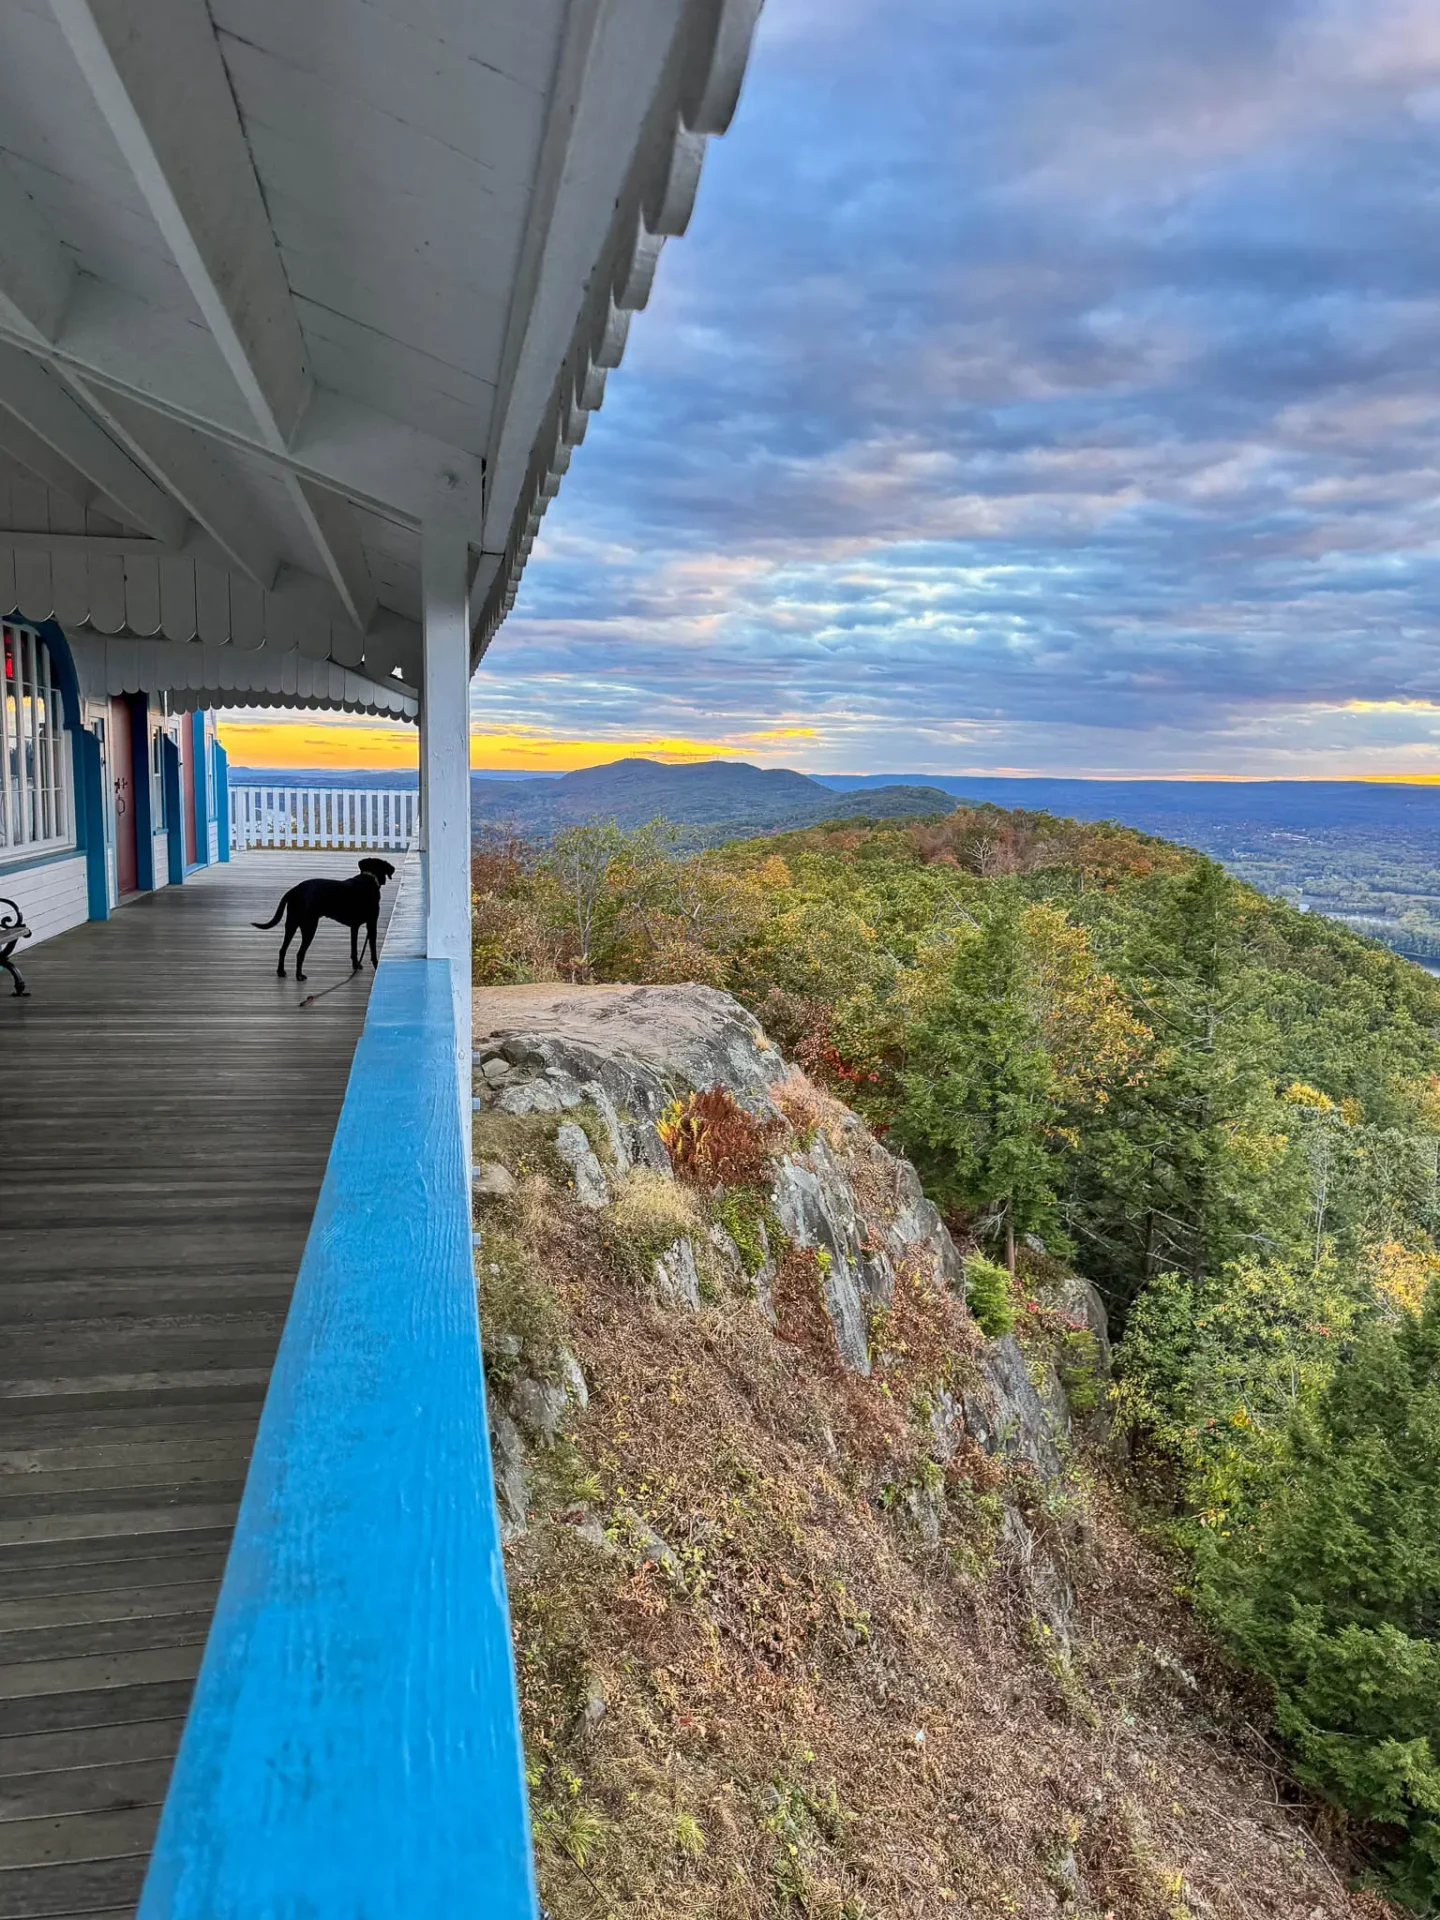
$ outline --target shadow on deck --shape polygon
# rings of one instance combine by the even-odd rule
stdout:
[[[0,997],[0,1712],[0,1920],[133,1913],[217,1591],[270,1370],[325,1168],[370,990],[371,972],[350,980],[347,931],[324,922],[303,988],[273,973],[279,933],[254,931],[287,887],[308,874],[354,872],[353,854],[247,854],[21,954],[32,998]],[[302,1011],[302,994],[344,983]]]

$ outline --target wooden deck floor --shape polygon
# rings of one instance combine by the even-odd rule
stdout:
[[[214,1601],[268,1374],[316,1200],[368,994],[371,973],[349,980],[348,932],[326,922],[312,950],[306,986],[274,976],[278,934],[253,930],[288,886],[309,873],[353,873],[355,855],[248,854],[20,955],[33,997],[11,1000],[0,977],[0,1920],[132,1914]],[[312,1008],[299,1009],[302,994],[343,981]]]

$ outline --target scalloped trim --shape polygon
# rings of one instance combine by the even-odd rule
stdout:
[[[232,646],[107,636],[85,628],[69,631],[72,644],[85,648],[84,660],[93,685],[111,696],[136,692],[166,692],[174,706],[184,710],[232,705],[305,707],[408,720],[418,719],[419,702],[415,688],[399,681],[382,682],[360,670],[293,652],[281,655],[262,649],[240,654]]]
[[[648,115],[591,284],[537,436],[500,565],[474,622],[472,660],[477,665],[512,607],[539,525],[585,432],[588,414],[602,404],[607,371],[621,363],[631,314],[647,304],[664,240],[684,234],[693,208],[707,141],[727,130],[736,107],[762,0],[690,0],[666,73]]]
[[[274,694],[267,692],[247,693],[243,704],[247,707],[301,709],[329,712],[340,711],[352,714],[418,723],[419,700],[411,695],[403,712],[390,707],[331,697]],[[216,711],[223,721],[223,708],[227,699],[233,700],[233,690],[212,688],[203,690],[167,689],[171,711]]]

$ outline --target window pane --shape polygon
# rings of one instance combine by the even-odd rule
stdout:
[[[0,849],[67,845],[71,839],[70,760],[62,709],[49,652],[39,635],[28,628],[4,626],[0,667]]]

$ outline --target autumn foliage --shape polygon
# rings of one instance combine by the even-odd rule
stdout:
[[[674,1103],[657,1125],[678,1177],[701,1187],[731,1186],[754,1187],[768,1181],[772,1153],[784,1126],[776,1120],[759,1120],[740,1105],[726,1087],[717,1085]]]
[[[1188,851],[1115,826],[967,805],[939,820],[842,824],[697,852],[661,821],[633,834],[596,822],[534,847],[500,839],[479,850],[474,871],[477,980],[698,981],[736,995],[816,1088],[771,1126],[714,1088],[674,1107],[662,1127],[676,1170],[698,1198],[720,1185],[764,1187],[776,1147],[828,1121],[822,1102],[839,1096],[916,1163],[928,1195],[985,1256],[1014,1270],[1038,1250],[1072,1264],[1103,1296],[1120,1359],[1117,1415],[1137,1478],[1191,1553],[1197,1592],[1224,1595],[1233,1642],[1296,1703],[1288,1735],[1327,1792],[1359,1818],[1382,1822],[1373,1845],[1409,1891],[1440,1905],[1440,1557],[1407,1571],[1410,1622],[1382,1621],[1365,1645],[1368,1728],[1356,1730],[1342,1688],[1326,1693],[1275,1624],[1246,1626],[1246,1607],[1284,1608],[1303,1575],[1314,1587],[1303,1633],[1349,1659],[1344,1593],[1306,1558],[1368,1528],[1360,1469],[1382,1445],[1395,1450],[1394,1487],[1440,1428],[1440,1388],[1416,1361],[1404,1419],[1381,1432],[1385,1395],[1336,1400],[1355,1353],[1396,1377],[1440,1278],[1440,981],[1325,918],[1264,897]],[[783,1334],[819,1360],[818,1270],[791,1259],[774,1281]],[[1300,1525],[1292,1489],[1304,1481],[1338,1521]],[[1261,1572],[1284,1548],[1290,1585],[1268,1597]],[[1358,1740],[1368,1774],[1323,1758]],[[1112,1844],[1134,1848],[1117,1816]]]

